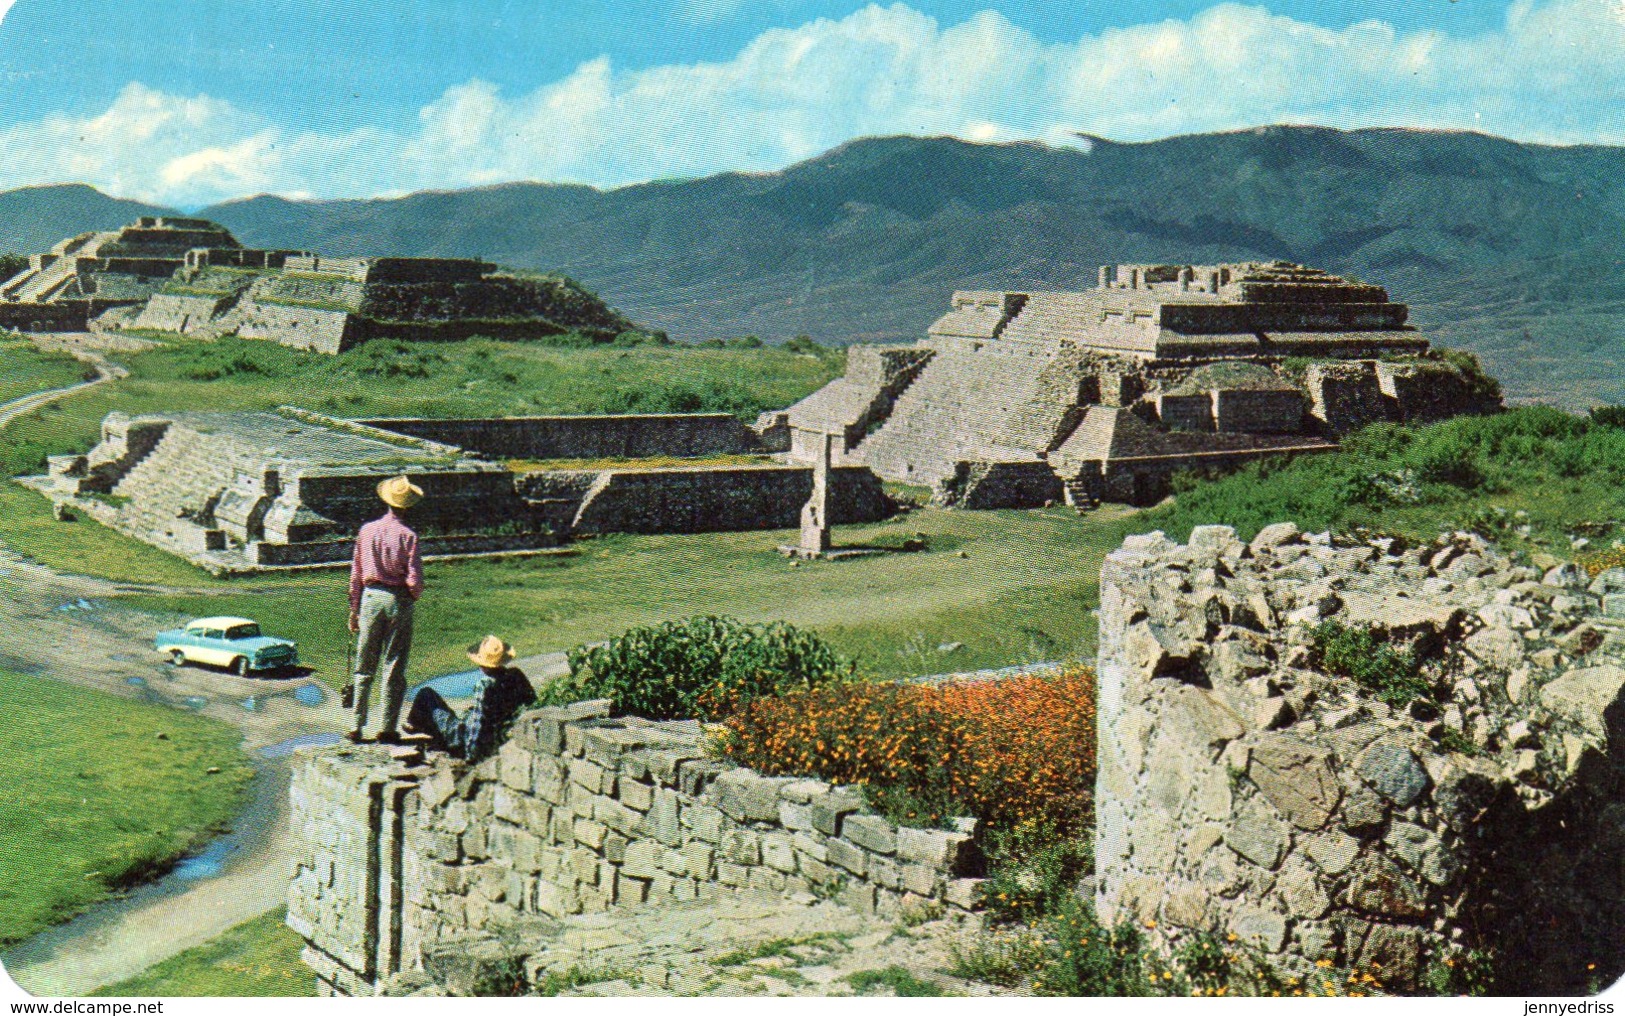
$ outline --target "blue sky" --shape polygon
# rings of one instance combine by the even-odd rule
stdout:
[[[883,133],[943,133],[987,141],[1033,138],[1063,145],[1079,130],[1125,141],[1278,122],[1477,129],[1535,141],[1619,143],[1625,133],[1625,0],[1431,0],[1361,4],[1164,2],[910,0],[877,5],[859,0],[670,0],[566,4],[543,0],[324,2],[316,0],[17,0],[0,22],[0,187],[75,179],[131,196],[189,205],[262,191],[318,196],[361,196],[523,179],[564,180],[610,186],[664,177],[778,168],[854,137]]]

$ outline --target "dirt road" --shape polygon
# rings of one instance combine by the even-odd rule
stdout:
[[[108,361],[102,354],[102,350],[112,348],[133,348],[126,345],[110,344],[89,333],[58,333],[36,337],[35,344],[43,349],[67,352],[83,362],[90,364],[98,373],[97,378],[74,385],[35,393],[0,405],[0,427],[4,427],[16,418],[66,396],[129,375],[127,370]]]

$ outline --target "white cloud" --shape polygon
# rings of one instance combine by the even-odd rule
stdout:
[[[1373,20],[1336,31],[1234,3],[1222,3],[1191,17],[1104,31],[1069,43],[1044,43],[992,11],[946,27],[903,3],[764,32],[728,61],[621,72],[602,57],[529,94],[512,97],[478,79],[450,88],[410,125],[333,134],[288,131],[207,96],[179,97],[131,84],[103,115],[79,120],[58,116],[0,131],[0,186],[71,179],[154,200],[192,204],[264,190],[327,196],[371,195],[517,179],[566,180],[611,185],[664,177],[778,168],[858,136],[893,133],[951,134],[974,140],[1038,139],[1066,144],[1075,130],[1126,141],[1275,122],[1475,129],[1545,142],[1625,142],[1625,28],[1621,0],[1519,0],[1500,30],[1463,38],[1427,31],[1404,34]]]

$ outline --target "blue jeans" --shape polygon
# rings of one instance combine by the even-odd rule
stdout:
[[[413,731],[429,735],[432,740],[432,746],[460,756],[462,752],[461,726],[457,714],[434,688],[423,688],[414,697],[406,719],[406,726]]]

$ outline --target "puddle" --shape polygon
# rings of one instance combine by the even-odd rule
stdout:
[[[478,669],[441,676],[430,679],[410,688],[405,699],[410,702],[419,690],[426,688],[432,688],[448,699],[463,699],[472,697],[475,684],[483,674]]]
[[[286,757],[292,754],[297,749],[305,747],[324,747],[340,743],[344,739],[340,733],[319,733],[299,736],[260,748],[258,753],[262,758],[271,759]]]
[[[257,697],[252,696],[241,701],[240,704],[246,711],[254,712],[258,710],[259,706]]]
[[[237,846],[228,836],[213,841],[197,854],[185,858],[178,862],[170,873],[171,877],[184,881],[196,881],[218,876],[223,869],[227,857]]]
[[[145,678],[138,676],[133,676],[125,679],[125,684],[137,687],[144,688],[148,687],[148,682]]]
[[[182,701],[182,705],[194,711],[199,711],[208,704],[208,699],[201,696],[187,696]]]
[[[56,608],[59,611],[81,610],[88,611],[99,609],[98,605],[94,604],[86,599],[81,598],[65,603]]]
[[[309,707],[316,707],[322,705],[327,700],[327,694],[319,685],[312,683],[306,683],[295,689],[292,696],[299,704]]]

